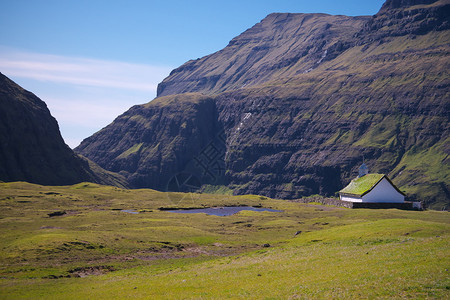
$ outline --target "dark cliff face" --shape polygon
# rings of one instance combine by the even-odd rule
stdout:
[[[365,40],[372,39],[382,40],[383,37],[413,35],[423,35],[433,31],[442,31],[450,29],[450,1],[446,0],[394,0],[386,2],[380,10],[365,26],[363,31],[361,32],[360,37],[365,37]]]
[[[364,157],[373,172],[387,173],[412,196],[426,190],[430,200],[447,199],[445,182],[448,178],[448,125],[448,78],[435,79],[445,72],[448,63],[441,50],[423,50],[422,57],[428,57],[417,64],[417,51],[400,56],[397,52],[374,55],[356,49],[346,54],[354,57],[361,56],[357,65],[345,61],[328,63],[323,66],[329,68],[325,78],[314,72],[292,79],[287,83],[292,87],[274,86],[224,93],[216,98],[218,108],[229,138],[227,165],[229,184],[240,193],[253,193],[285,198],[318,193],[332,195],[357,175],[357,169]]]
[[[145,105],[135,106],[119,117],[110,125],[82,142],[75,150],[96,162],[105,169],[120,173],[125,176],[133,187],[150,187],[164,190],[172,177],[186,168],[196,154],[209,143],[220,130],[215,102],[210,98],[195,94],[185,94],[181,96],[170,96],[159,98]]]
[[[64,142],[61,136],[57,122],[51,115],[45,103],[33,94],[23,89],[5,76],[0,73],[0,181],[25,181],[47,185],[64,185],[87,181],[110,183],[107,179],[103,180],[89,167],[89,163],[76,155]],[[115,177],[103,170],[105,176]]]
[[[409,1],[388,1],[376,16],[357,18],[316,14],[273,14],[233,40],[225,49],[196,61],[191,61],[177,69],[160,84],[159,95],[199,92],[210,96],[187,94],[161,97],[145,105],[132,108],[106,128],[83,142],[77,150],[107,169],[120,172],[132,181],[135,186],[146,186],[163,190],[174,176],[182,172],[192,174],[202,183],[226,185],[238,194],[251,193],[280,198],[294,198],[314,194],[333,195],[356,176],[358,167],[364,157],[372,172],[387,173],[413,199],[419,199],[438,208],[450,204],[448,187],[449,177],[449,67],[450,41],[447,27],[446,0],[429,3]],[[423,16],[435,21],[424,21]]]
[[[442,2],[438,0],[387,0],[383,5],[381,9],[380,8],[380,13],[395,9],[404,9],[412,6],[421,5],[429,5],[438,2]]]

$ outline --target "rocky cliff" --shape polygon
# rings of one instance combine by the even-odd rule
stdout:
[[[25,90],[0,73],[0,181],[25,181],[47,185],[65,185],[87,181],[122,186],[126,186],[126,180],[122,177],[102,169],[86,159],[79,157],[65,144],[61,136],[57,122],[51,115],[45,103],[32,93]]]
[[[210,142],[220,130],[217,112],[213,98],[196,94],[184,94],[157,98],[148,104],[135,106],[122,115],[116,118],[114,122],[101,131],[86,139],[76,150],[97,163],[104,168],[119,173],[127,178],[133,187],[151,187],[164,190],[171,177],[183,170],[190,160]]]
[[[194,186],[208,184],[226,186],[238,194],[251,193],[281,198],[294,198],[314,194],[333,195],[357,175],[357,168],[364,158],[373,172],[386,173],[413,199],[421,200],[435,208],[441,208],[450,204],[449,181],[449,106],[450,64],[449,1],[392,0],[385,3],[378,14],[372,17],[350,17],[319,14],[272,14],[233,40],[222,50],[198,60],[188,62],[174,71],[158,87],[158,98],[145,105],[133,107],[104,129],[84,141],[76,150],[107,169],[119,172],[129,179],[133,186],[165,189],[180,178],[196,178]]]

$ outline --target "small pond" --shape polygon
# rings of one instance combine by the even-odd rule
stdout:
[[[222,216],[229,216],[237,213],[244,210],[257,211],[281,212],[281,210],[278,210],[266,208],[258,208],[246,206],[237,206],[233,207],[218,207],[210,208],[196,209],[174,210],[168,210],[169,212],[178,213],[186,213],[190,214],[195,213],[205,213],[209,215]]]
[[[126,209],[120,211],[132,214],[138,214],[139,212],[132,210],[124,210]]]

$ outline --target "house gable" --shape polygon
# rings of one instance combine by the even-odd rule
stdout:
[[[371,190],[362,195],[362,202],[376,202],[381,203],[385,202],[394,203],[400,203],[404,202],[404,194],[398,190],[386,176],[384,176]]]

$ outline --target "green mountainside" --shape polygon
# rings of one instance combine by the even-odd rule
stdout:
[[[450,205],[449,168],[450,31],[450,1],[388,0],[374,17],[349,17],[320,14],[272,14],[231,41],[226,48],[203,58],[188,62],[174,71],[160,84],[158,97],[149,103],[131,108],[108,126],[85,140],[75,150],[106,169],[124,175],[133,187],[149,187],[161,190],[191,190],[203,185],[214,185],[233,190],[235,194],[258,194],[278,198],[291,199],[313,194],[334,195],[354,178],[364,157],[371,172],[387,174],[400,189],[406,193],[409,200],[420,200],[430,207],[440,209]]]
[[[117,174],[104,170],[93,162],[78,156],[65,144],[61,136],[57,122],[51,115],[45,103],[32,93],[25,90],[0,73],[0,181],[24,181],[48,185],[65,185],[88,181],[125,187],[127,186],[126,179]]]

